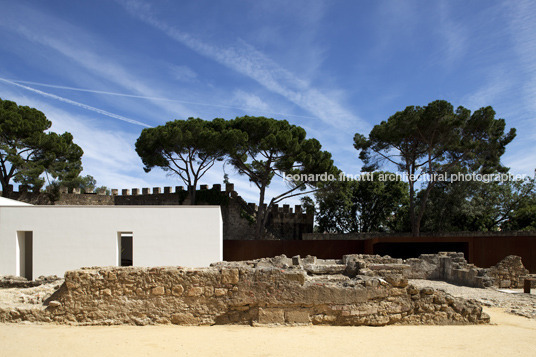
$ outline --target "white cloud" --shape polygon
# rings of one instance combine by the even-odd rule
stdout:
[[[194,71],[189,67],[184,65],[176,66],[175,65],[171,67],[171,73],[173,77],[177,80],[185,82],[191,82],[197,79],[197,73]]]
[[[21,23],[17,21],[17,16],[0,15],[2,26],[22,36],[28,40],[53,50],[64,56],[90,72],[94,76],[99,76],[101,80],[111,82],[133,93],[139,94],[154,105],[174,115],[187,116],[192,112],[180,103],[155,99],[165,95],[152,88],[159,88],[153,83],[149,83],[144,79],[138,76],[130,69],[112,60],[112,56],[106,54],[117,50],[111,47],[105,42],[87,33],[78,27],[61,19],[20,4],[12,5],[11,11],[22,14],[27,21]],[[73,72],[73,80],[77,80],[75,75]]]
[[[524,85],[524,91],[525,103],[532,110],[532,115],[536,114],[536,28],[534,25],[534,20],[536,17],[536,4],[534,1],[520,0],[513,2],[508,2],[507,9],[511,15],[511,25],[510,27],[515,46],[515,49],[519,56],[520,61],[522,65],[522,70],[527,76]]]
[[[153,16],[149,5],[145,2],[134,0],[125,0],[120,2],[133,16],[158,29],[174,40],[188,47],[194,51],[254,80],[267,89],[282,96],[332,126],[346,127],[351,123],[360,123],[365,124],[365,122],[342,106],[337,100],[326,95],[321,91],[310,86],[306,80],[297,77],[292,73],[282,67],[249,44],[244,41],[238,41],[234,46],[220,47],[204,42],[190,34],[169,25]]]
[[[269,105],[256,95],[251,93],[246,92],[242,90],[236,90],[234,93],[233,99],[232,101],[234,105],[257,112],[263,112],[265,113],[270,110]]]
[[[498,102],[502,99],[513,86],[511,79],[505,73],[499,69],[490,70],[491,75],[485,84],[476,91],[464,97],[462,101],[461,105],[474,111],[482,107],[488,106]]]
[[[91,106],[78,102],[59,96],[46,92],[27,86],[2,78],[0,78],[0,81],[11,85],[16,86],[41,95],[50,98],[66,103],[88,110],[110,117],[119,120],[133,124],[142,126],[147,127],[151,127],[144,123],[113,113]]]
[[[528,145],[524,146],[517,145],[515,153],[510,154],[507,152],[504,159],[502,160],[505,166],[510,167],[513,174],[524,174],[533,177],[535,173],[536,167],[536,151],[534,151],[532,142]],[[522,155],[518,154],[522,152]]]
[[[467,38],[466,31],[463,25],[453,21],[449,15],[448,3],[444,1],[439,3],[440,20],[438,26],[439,33],[444,38],[443,55],[443,62],[449,67],[460,61],[465,54],[467,49]]]
[[[84,170],[83,175],[92,175],[96,179],[98,184],[107,186],[111,188],[122,188],[147,186],[149,182],[165,182],[160,176],[144,177],[143,166],[140,159],[134,149],[134,144],[137,138],[135,134],[123,131],[113,131],[102,128],[101,122],[87,116],[73,114],[32,96],[23,95],[0,87],[0,97],[13,101],[20,105],[25,105],[36,108],[43,112],[52,123],[51,131],[59,133],[68,132],[73,133],[74,141],[85,151],[82,159]]]

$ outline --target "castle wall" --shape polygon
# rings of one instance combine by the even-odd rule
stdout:
[[[100,205],[133,206],[147,205],[151,206],[184,205],[190,205],[187,189],[182,186],[164,187],[121,189],[112,189],[111,194],[97,193],[80,193],[80,189],[69,192],[65,189],[61,189],[58,195],[54,196],[50,193],[32,193],[23,188],[10,192],[10,198],[37,205]],[[200,189],[196,193],[197,204],[204,205],[220,205],[223,222],[223,234],[224,240],[255,240],[255,220],[257,209],[255,204],[246,202],[234,189],[234,184],[227,184],[224,188],[219,184],[215,184],[209,189],[208,185],[200,185]],[[274,204],[268,218],[268,239],[299,240],[304,233],[309,233],[313,232],[314,217],[312,213],[302,212],[301,206],[297,205],[293,208],[288,205],[279,206]]]

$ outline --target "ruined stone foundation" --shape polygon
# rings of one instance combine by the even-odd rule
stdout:
[[[383,276],[361,276],[358,269],[352,273],[352,260],[318,263],[315,258],[309,264],[306,260],[287,263],[281,256],[277,265],[265,260],[239,263],[220,263],[208,268],[191,269],[175,267],[141,268],[92,268],[66,272],[64,285],[47,301],[47,307],[38,311],[0,311],[0,322],[33,321],[88,325],[134,324],[138,325],[157,324],[200,325],[227,324],[269,325],[358,325],[379,326],[391,324],[474,324],[490,322],[479,303],[464,300],[430,288],[418,289],[408,284],[404,276],[386,266]]]

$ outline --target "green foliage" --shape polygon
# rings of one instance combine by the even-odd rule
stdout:
[[[295,181],[291,180],[287,191],[273,198],[268,205],[268,209],[264,209],[265,194],[275,175],[283,179],[283,174],[319,174],[333,171],[333,164],[330,153],[321,150],[321,144],[316,139],[306,139],[306,133],[303,128],[290,124],[285,120],[278,120],[270,118],[245,116],[236,118],[229,123],[230,127],[244,133],[244,140],[236,143],[229,152],[230,162],[240,174],[246,175],[249,179],[259,190],[259,209],[257,213],[256,237],[261,238],[264,234],[264,228],[270,207],[274,204],[286,198],[303,194],[307,187],[314,187],[319,183],[315,180],[307,178]]]
[[[199,181],[208,170],[213,166],[216,161],[221,161],[234,144],[243,140],[241,132],[229,128],[226,121],[222,119],[215,119],[211,121],[207,121],[197,118],[190,118],[186,120],[177,120],[168,122],[162,126],[144,129],[136,143],[136,150],[145,166],[144,171],[148,172],[155,167],[159,167],[165,171],[179,176],[188,188],[190,195],[191,202],[195,203],[196,188]]]
[[[92,175],[88,175],[84,176],[78,176],[73,179],[68,179],[54,183],[60,187],[64,187],[70,190],[73,189],[80,189],[82,193],[91,193],[95,191],[96,186],[97,182]]]
[[[421,221],[424,214],[429,195],[437,181],[431,180],[423,186],[420,201],[417,206],[417,190],[416,183],[423,174],[433,175],[448,172],[457,167],[473,171],[489,172],[506,170],[500,163],[500,158],[505,150],[505,146],[515,138],[515,128],[505,134],[505,119],[496,119],[494,110],[490,107],[481,108],[473,113],[460,106],[455,111],[451,104],[443,100],[437,100],[423,107],[408,106],[405,110],[396,113],[387,120],[374,127],[367,138],[357,133],[354,138],[354,147],[360,151],[360,159],[365,163],[364,171],[373,171],[387,162],[395,166],[398,170],[407,174],[409,181],[409,214],[413,235],[419,235]]]
[[[534,179],[528,179],[522,180],[514,180],[503,182],[492,181],[488,183],[475,181],[447,183],[438,183],[430,193],[428,209],[423,218],[422,231],[486,231],[509,230],[525,230],[534,229],[534,216],[530,216],[536,206],[536,192]]]
[[[510,219],[504,226],[506,230],[536,231],[536,201],[533,197],[530,202],[520,208],[512,213]]]
[[[315,201],[309,196],[305,196],[300,199],[302,210],[305,212],[312,212],[314,213],[316,209]]]
[[[40,110],[24,106],[19,106],[14,102],[0,99],[0,181],[5,195],[11,180],[31,187],[35,190],[39,190],[44,184],[43,173],[55,179],[64,180],[74,179],[82,171],[81,158],[83,152],[81,148],[73,142],[73,136],[67,132],[60,135],[53,132],[45,132],[51,127],[51,123]]]
[[[217,189],[209,189],[207,190],[197,190],[196,197],[197,201],[203,204],[223,206],[227,206],[229,202],[229,196],[223,193]]]
[[[327,183],[322,190],[317,191],[315,195],[318,203],[317,221],[319,232],[341,233],[358,232],[375,232],[392,231],[401,209],[407,205],[408,184],[399,180],[393,181],[389,180],[381,181],[380,176],[386,172],[375,172],[366,180],[336,181]]]
[[[500,225],[502,230],[536,230],[536,177],[531,179],[530,178],[518,181],[507,182],[509,189],[504,200],[498,201],[501,205],[499,220]]]

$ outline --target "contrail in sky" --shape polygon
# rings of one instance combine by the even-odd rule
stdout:
[[[151,126],[141,122],[116,114],[97,108],[78,102],[59,96],[46,92],[30,87],[17,83],[14,81],[8,80],[0,77],[0,81],[22,88],[28,90],[46,97],[52,98],[69,104],[77,106],[81,108],[95,112],[106,116],[133,124],[142,126],[147,127],[151,127]]]
[[[258,109],[245,107],[239,107],[224,105],[195,102],[166,98],[147,96],[129,94],[105,91],[72,87],[42,83],[29,81],[15,80],[10,81],[13,84],[19,84],[21,83],[46,87],[53,88],[76,91],[92,93],[97,94],[102,94],[125,97],[164,101],[181,103],[186,104],[206,106],[224,108],[230,109],[247,110],[253,110],[258,111]],[[283,113],[273,112],[266,112],[264,113],[275,115],[287,116],[304,118],[315,119],[315,117],[311,116],[296,115]]]

